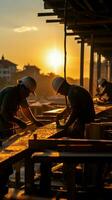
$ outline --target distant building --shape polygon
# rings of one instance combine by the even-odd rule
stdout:
[[[0,60],[0,78],[2,78],[8,81],[10,81],[13,74],[16,73],[17,69],[17,64],[14,63],[10,61],[5,59],[3,55],[2,56]]]
[[[25,76],[29,76],[33,77],[37,82],[38,78],[39,80],[40,70],[37,66],[28,64],[23,66],[23,70],[17,72],[16,74],[16,78],[17,80],[20,79]]]
[[[38,75],[40,74],[40,69],[35,65],[34,65],[26,64],[28,65],[24,65],[23,70],[26,74],[32,77],[36,80],[38,79]]]

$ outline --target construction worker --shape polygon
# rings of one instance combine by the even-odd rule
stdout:
[[[5,88],[0,91],[0,138],[5,138],[10,137],[13,133],[14,132],[13,129],[15,126],[16,123],[20,128],[24,128],[23,129],[27,127],[27,124],[16,116],[19,109],[21,109],[21,110],[27,118],[38,126],[42,126],[41,122],[38,121],[33,114],[27,102],[26,98],[32,93],[34,94],[36,87],[36,81],[31,77],[28,76],[24,77],[20,80],[19,80],[17,85],[15,86],[10,86]]]
[[[62,77],[57,77],[53,80],[52,85],[53,87],[56,92],[61,94],[62,95],[67,96],[70,106],[70,113],[68,118],[64,125],[62,125],[58,124],[58,128],[59,127],[66,129],[65,134],[66,132],[66,136],[74,138],[83,138],[84,134],[85,124],[94,121],[95,115],[94,107],[92,98],[87,90],[80,86],[76,85],[71,85]]]
[[[27,124],[19,118],[17,116],[17,112],[20,108],[27,118],[28,119],[38,126],[42,126],[42,123],[37,120],[34,116],[30,109],[26,99],[32,92],[34,94],[36,87],[36,81],[31,77],[27,76],[22,78],[21,78],[16,86],[10,86],[5,88],[0,91],[0,138],[5,140],[6,139],[10,137],[14,132],[13,128],[15,127],[15,124],[24,129],[25,128],[27,127]],[[0,195],[5,195],[3,194],[7,193],[7,183],[9,175],[12,173],[12,167],[10,166],[8,166],[6,170],[5,168],[0,171]]]
[[[96,88],[97,94],[96,95],[99,99],[100,100],[104,102],[112,102],[112,83],[103,78],[99,78],[101,79],[98,79],[98,83],[97,90]]]

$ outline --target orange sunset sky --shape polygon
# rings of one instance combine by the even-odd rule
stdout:
[[[44,10],[43,0],[4,0],[0,2],[0,22],[1,20],[0,27],[0,58],[3,54],[6,59],[7,59],[17,64],[19,69],[22,69],[23,65],[29,64],[36,65],[41,69],[41,73],[48,73],[53,72],[57,74],[63,75],[63,63],[64,57],[63,59],[64,51],[64,29],[63,25],[55,23],[47,24],[46,21],[49,17],[37,17],[37,12],[46,12],[50,10]],[[80,54],[80,45],[76,43],[73,36],[71,37],[67,37],[67,76],[74,78],[79,78]],[[84,66],[85,64],[84,74],[87,78],[89,72],[88,68],[89,64],[90,48],[86,46],[85,49],[85,61]]]

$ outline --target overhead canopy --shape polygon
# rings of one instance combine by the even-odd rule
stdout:
[[[45,9],[53,9],[53,12],[43,13],[38,13],[39,16],[51,16],[55,15],[59,17],[56,19],[50,19],[45,21],[51,23],[53,22],[64,23],[65,9],[65,2],[67,6],[67,35],[74,35],[74,36],[78,35],[77,41],[79,42],[83,40],[89,45],[91,45],[91,37],[94,38],[94,52],[98,52],[108,59],[112,58],[112,1],[108,0],[80,0],[82,1],[76,0],[43,0]]]

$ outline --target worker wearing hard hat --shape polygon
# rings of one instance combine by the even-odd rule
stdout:
[[[96,91],[97,91],[97,94],[96,95],[99,99],[100,100],[103,102],[112,102],[112,83],[103,78],[99,78],[101,79],[98,79],[98,83]]]
[[[63,126],[59,125],[59,127],[62,127],[66,129],[66,134],[69,134],[65,136],[67,136],[75,138],[83,138],[84,134],[85,124],[94,121],[95,115],[94,107],[92,98],[87,90],[80,86],[76,85],[71,85],[62,77],[57,77],[53,80],[52,85],[53,87],[56,92],[56,93],[60,93],[60,94],[68,97],[68,100],[70,104],[70,109],[71,111],[69,116],[67,120]]]
[[[30,94],[31,93],[35,93],[36,86],[36,82],[32,77],[26,76],[19,80],[17,85],[15,86],[10,86],[5,88],[0,91],[0,138],[10,137],[13,132],[11,129],[12,129],[14,124],[16,124],[22,128],[26,128],[27,126],[25,122],[20,119],[16,116],[18,109],[21,108],[26,117],[38,126],[40,126],[42,125],[34,116],[30,109],[26,99]]]
[[[36,86],[36,82],[32,77],[26,76],[19,80],[17,85],[8,87],[5,88],[0,91],[0,137],[1,139],[5,139],[9,137],[13,134],[13,128],[16,123],[20,128],[24,128],[23,129],[27,127],[27,124],[15,115],[17,115],[17,113],[18,109],[21,108],[24,113],[26,117],[38,126],[42,126],[42,123],[37,120],[34,116],[29,107],[26,99],[30,94],[31,93],[35,93]],[[7,184],[8,179],[9,175],[13,172],[11,166],[7,166],[6,168],[1,169],[0,174],[0,200],[2,195],[6,194],[8,189]]]

